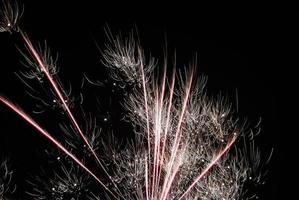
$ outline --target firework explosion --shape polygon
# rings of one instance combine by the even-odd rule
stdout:
[[[80,94],[80,100],[78,104],[70,89],[67,89],[59,78],[59,70],[56,64],[57,57],[52,55],[51,51],[46,43],[35,46],[25,32],[18,23],[22,13],[18,5],[3,0],[0,12],[0,32],[18,33],[26,50],[19,49],[24,58],[23,64],[27,69],[16,74],[19,78],[28,88],[28,92],[35,103],[34,114],[47,115],[47,107],[55,107],[55,111],[63,114],[64,122],[59,124],[59,128],[55,134],[48,131],[23,110],[1,95],[0,101],[20,117],[27,122],[40,134],[53,144],[54,150],[48,153],[48,157],[54,157],[56,165],[51,173],[47,172],[47,176],[37,176],[32,180],[28,181],[32,189],[27,192],[31,199],[39,200],[44,199],[135,199],[139,200],[198,199],[214,200],[243,199],[250,199],[258,196],[254,193],[246,192],[245,186],[261,183],[262,166],[259,153],[253,142],[254,133],[247,134],[246,126],[237,119],[228,101],[222,97],[214,98],[208,97],[205,91],[206,77],[196,78],[196,61],[186,70],[176,71],[175,63],[168,64],[166,55],[162,66],[155,58],[147,57],[133,33],[127,37],[113,35],[108,28],[106,29],[108,41],[102,51],[102,64],[108,69],[111,79],[122,88],[128,89],[121,104],[126,113],[122,118],[131,125],[134,136],[126,142],[120,142],[109,133],[101,133],[101,129],[97,123],[97,119],[83,111],[83,95]],[[0,199],[4,199],[7,192],[14,192],[8,186],[12,175],[4,161],[0,169]],[[84,84],[99,86],[101,82],[92,81],[84,75]],[[160,64],[163,69],[158,68]]]

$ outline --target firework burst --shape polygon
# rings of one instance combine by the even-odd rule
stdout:
[[[122,146],[113,136],[107,142],[102,135],[96,119],[82,111],[81,116],[73,110],[76,106],[72,97],[71,91],[65,89],[59,78],[59,71],[56,64],[57,56],[53,57],[46,44],[37,46],[33,45],[29,37],[19,26],[18,22],[22,12],[19,11],[17,4],[12,5],[7,1],[3,1],[3,7],[0,13],[0,32],[18,32],[27,51],[20,50],[27,70],[17,74],[20,79],[28,88],[33,99],[43,106],[49,106],[55,103],[60,112],[64,113],[65,122],[61,123],[60,130],[64,138],[62,142],[45,129],[25,112],[5,98],[0,95],[0,101],[27,122],[59,150],[57,158],[60,169],[53,172],[53,176],[45,180],[37,177],[35,183],[30,183],[34,189],[28,192],[33,199],[100,199],[99,188],[105,192],[108,199],[166,200],[171,199],[220,199],[218,200],[251,198],[257,195],[245,193],[244,186],[249,182],[261,182],[261,169],[259,153],[253,144],[253,133],[248,135],[244,123],[240,123],[233,112],[229,103],[225,98],[209,98],[205,91],[206,77],[198,78],[195,71],[196,67],[196,60],[188,69],[176,72],[175,62],[171,64],[173,68],[169,74],[169,64],[166,57],[162,66],[162,71],[158,69],[159,63],[156,59],[146,56],[140,44],[136,41],[133,32],[129,37],[115,36],[107,29],[108,42],[101,51],[103,64],[108,70],[112,79],[124,87],[130,88],[123,101],[122,105],[126,112],[124,119],[131,124],[134,138]],[[0,196],[6,191],[5,185],[0,183]],[[87,118],[86,123],[80,123],[80,118]],[[98,183],[99,187],[90,186],[93,183]],[[86,172],[86,176],[82,176],[82,172]],[[95,84],[86,78],[87,82]]]
[[[13,172],[9,169],[8,165],[8,161],[6,160],[1,160],[0,167],[0,199],[3,200],[9,199],[9,198],[13,192],[14,194],[15,189],[16,189],[15,185],[12,184],[12,176]]]

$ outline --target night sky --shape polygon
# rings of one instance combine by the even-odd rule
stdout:
[[[290,86],[290,68],[296,66],[290,62],[294,56],[291,49],[294,45],[295,28],[292,20],[297,16],[294,5],[281,5],[277,3],[252,3],[244,4],[234,3],[188,4],[184,2],[164,5],[152,2],[135,4],[113,2],[109,3],[95,3],[96,1],[87,0],[80,3],[65,3],[55,0],[24,0],[24,14],[21,21],[21,26],[28,34],[34,42],[42,42],[46,39],[53,52],[59,52],[58,65],[61,71],[61,79],[66,83],[71,83],[76,91],[80,85],[81,78],[83,73],[102,81],[107,79],[104,68],[100,62],[101,58],[97,45],[103,47],[106,40],[104,29],[108,25],[113,33],[127,33],[132,29],[137,28],[140,41],[146,53],[158,58],[163,62],[163,50],[166,42],[170,60],[175,51],[179,68],[187,65],[197,54],[198,62],[197,72],[208,77],[207,88],[208,94],[216,95],[220,92],[226,95],[235,103],[236,89],[238,94],[238,108],[240,118],[245,119],[253,126],[261,119],[261,132],[256,141],[262,152],[262,156],[267,157],[273,147],[273,156],[267,168],[269,172],[265,179],[267,183],[260,190],[260,199],[288,199],[292,195],[291,182],[293,174],[291,166],[291,150],[294,146],[290,144],[295,132],[288,132],[285,124],[286,118],[285,109],[291,109],[291,101],[288,106],[284,102],[288,97]],[[15,182],[19,183],[20,188],[24,187],[24,180],[33,172],[39,169],[39,164],[46,161],[41,156],[40,151],[47,142],[29,126],[4,106],[0,104],[0,157],[9,157],[15,174]],[[0,66],[1,70],[0,93],[27,110],[31,105],[30,97],[24,92],[25,88],[13,73],[23,68],[20,62],[21,57],[15,46],[24,49],[18,34],[0,33]],[[104,126],[115,126],[118,130],[122,124],[114,123],[116,107],[108,114],[110,122],[103,122]],[[44,126],[52,120],[44,116],[41,121]],[[105,118],[106,114],[99,114],[99,119]]]

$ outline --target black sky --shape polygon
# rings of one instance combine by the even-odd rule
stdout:
[[[104,33],[104,28],[107,24],[113,32],[121,31],[125,33],[137,26],[140,40],[146,51],[154,56],[162,58],[166,39],[170,56],[175,50],[178,63],[182,65],[186,64],[198,54],[198,72],[208,76],[208,93],[215,94],[222,92],[234,100],[234,96],[237,88],[240,116],[248,118],[249,123],[255,124],[262,117],[261,132],[257,141],[265,155],[274,147],[273,157],[268,167],[269,171],[266,185],[261,190],[261,199],[288,199],[292,192],[290,180],[293,174],[289,165],[292,161],[290,141],[294,136],[287,136],[284,109],[292,109],[290,105],[284,104],[290,93],[292,79],[290,69],[295,65],[291,62],[296,53],[292,50],[295,46],[295,27],[293,21],[298,16],[295,5],[272,3],[190,3],[186,2],[163,4],[154,2],[124,3],[111,2],[107,3],[89,0],[77,2],[52,0],[23,0],[25,9],[21,24],[33,41],[42,41],[46,39],[50,47],[59,54],[59,64],[65,79],[71,81],[78,81],[83,71],[92,74],[99,79],[103,78],[103,74],[97,74],[100,70],[93,68],[101,68],[100,57],[95,41],[101,46],[106,40]],[[32,170],[39,160],[35,147],[45,142],[28,126],[2,105],[0,105],[0,153],[9,156],[16,170],[16,174],[26,178],[26,171]],[[10,35],[1,32],[0,39],[0,56],[1,78],[0,93],[8,97],[20,105],[24,104],[28,106],[30,101],[28,96],[24,95],[23,89],[13,73],[21,68],[19,61],[20,57],[14,45],[22,47],[20,40],[16,34]]]

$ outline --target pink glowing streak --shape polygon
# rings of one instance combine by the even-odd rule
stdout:
[[[183,197],[187,195],[196,184],[205,176],[208,172],[220,159],[231,147],[234,143],[236,141],[237,135],[235,132],[234,135],[230,141],[222,151],[218,154],[217,155],[208,165],[194,181],[183,194],[178,200],[182,199]]]
[[[169,169],[165,178],[165,180],[163,185],[162,196],[163,194],[166,199],[167,194],[164,194],[165,190],[170,174],[172,170],[173,165],[177,152],[178,151],[181,137],[180,131],[184,116],[188,101],[192,84],[192,80],[193,76],[192,73],[190,73],[191,75],[187,85],[186,92],[185,96],[181,113],[178,123],[176,132],[175,137],[174,145],[172,151],[170,162]]]
[[[147,93],[145,79],[144,68],[142,55],[142,51],[139,47],[138,49],[138,53],[140,58],[141,64],[142,82],[144,97],[145,108],[146,116],[147,127],[148,151],[148,158],[149,162],[151,157],[150,138],[150,134],[149,121],[148,104]],[[148,200],[149,198],[149,180],[146,176],[145,178],[146,182],[145,190],[146,188],[146,196]],[[150,172],[151,170],[151,168],[149,164],[148,169]],[[149,176],[149,174],[144,174],[147,176]]]
[[[155,183],[154,188],[154,193],[157,194],[158,192],[159,183],[161,168],[162,167],[160,157],[160,152],[161,138],[163,135],[163,129],[162,124],[163,126],[162,116],[164,100],[165,90],[166,78],[167,62],[167,58],[165,58],[164,69],[162,83],[160,102],[157,102],[157,108],[158,106],[157,112],[158,110],[158,115],[157,117],[158,123],[156,124],[157,128],[157,139],[155,145],[156,152],[154,164],[155,169],[154,178],[155,178],[154,183]],[[157,100],[159,99],[157,94]],[[156,92],[159,93],[158,91]]]
[[[172,183],[174,180],[177,173],[179,169],[180,165],[178,164],[173,171],[172,175],[171,175],[170,179],[167,183],[165,191],[163,192],[161,198],[163,199],[161,200],[165,200],[167,198],[167,194],[169,191],[171,187]]]
[[[155,108],[155,113],[153,117],[155,118],[155,128],[153,136],[154,138],[154,147],[153,164],[153,169],[152,184],[151,188],[152,188],[151,198],[152,200],[155,192],[156,177],[157,163],[158,143],[159,135],[160,135],[160,131],[161,127],[159,127],[160,121],[159,103],[158,100],[158,90],[156,91]]]
[[[162,118],[164,91],[164,87],[165,83],[164,83],[162,87],[162,91],[161,98],[159,96],[159,92],[157,88],[156,93],[155,98],[156,96],[155,103],[155,117],[154,115],[155,121],[155,131],[153,135],[154,135],[154,156],[153,167],[154,167],[153,171],[152,190],[153,190],[152,195],[152,200],[154,196],[154,194],[157,194],[158,190],[158,179],[159,167],[160,161],[159,163],[160,155],[160,140],[162,132]],[[164,81],[165,82],[165,78]]]
[[[165,128],[164,133],[164,138],[162,138],[162,142],[161,151],[162,149],[160,160],[160,167],[158,175],[158,181],[160,178],[160,176],[162,168],[164,158],[165,148],[167,137],[169,123],[170,115],[172,104],[172,100],[174,92],[175,78],[175,68],[174,68],[172,77],[171,81],[170,92],[168,101],[168,105],[167,112]]]
[[[145,154],[145,183],[146,195],[146,199],[149,200],[148,187],[148,168],[147,161],[147,157]]]
[[[116,186],[114,182],[102,163],[101,162],[96,153],[93,149],[91,145],[88,140],[83,133],[76,120],[71,111],[66,103],[62,93],[61,92],[56,83],[53,79],[45,65],[37,51],[36,51],[27,35],[25,33],[21,32],[22,37],[28,49],[32,54],[32,55],[36,60],[41,70],[45,74],[47,79],[52,87],[53,87],[54,91],[57,95],[63,106],[67,114],[75,128],[79,133],[82,138],[97,161],[100,166],[106,174],[112,183]]]
[[[10,102],[1,96],[0,97],[0,101],[10,108],[13,111],[20,116],[26,121],[40,133],[50,141],[67,155],[74,161],[83,169],[90,175],[104,188],[114,197],[117,199],[118,199],[113,193],[112,191],[108,189],[102,181],[91,171],[75,156],[71,153],[61,144],[54,138],[45,130],[41,127],[32,119],[25,113],[18,108]]]

